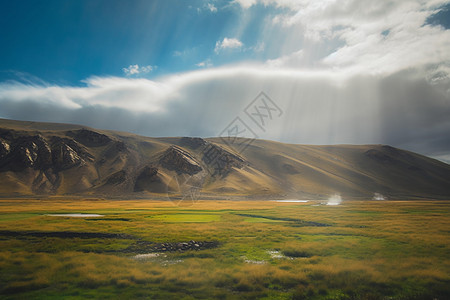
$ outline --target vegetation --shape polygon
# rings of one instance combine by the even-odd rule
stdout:
[[[200,201],[189,207],[178,207],[167,201],[150,201],[54,200],[0,200],[0,299],[46,298],[54,299],[103,298],[135,299],[140,298],[163,299],[450,299],[450,203],[443,201],[348,201],[338,206],[327,206],[313,201],[306,203],[286,203],[267,201]],[[194,250],[163,251],[160,245],[188,242],[194,245],[196,241],[217,242],[217,247]],[[76,218],[46,216],[59,213],[90,213],[104,215],[96,218]],[[158,245],[158,251],[144,251],[157,248],[151,245]]]

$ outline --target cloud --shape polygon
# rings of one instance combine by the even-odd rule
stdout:
[[[214,52],[218,53],[222,50],[231,49],[240,49],[243,45],[243,43],[239,40],[235,38],[226,38],[226,37],[221,41],[217,41],[216,44]]]
[[[244,9],[250,9],[255,4],[284,8],[280,10],[272,10],[272,24],[266,25],[268,29],[263,32],[266,41],[270,38],[275,40],[279,36],[286,36],[278,45],[270,44],[272,53],[278,53],[267,62],[272,66],[276,65],[281,68],[298,68],[311,67],[327,69],[338,69],[356,74],[362,73],[381,74],[392,74],[407,68],[429,68],[431,72],[439,65],[450,62],[450,31],[441,26],[434,26],[428,22],[429,18],[442,10],[442,6],[450,4],[448,0],[421,1],[413,0],[392,0],[382,1],[360,0],[337,1],[331,0],[317,1],[295,0],[256,0],[252,1],[236,0]],[[268,32],[276,32],[271,36],[267,37]],[[441,77],[446,75],[442,69]]]
[[[211,12],[215,13],[216,11],[217,13],[217,9],[214,5],[214,4],[211,3],[207,3],[207,7],[210,11]]]
[[[92,77],[86,80],[84,87],[31,85],[14,82],[0,84],[0,110],[5,118],[77,123],[100,128],[127,131],[150,136],[217,136],[238,115],[262,138],[294,143],[317,144],[349,143],[354,144],[387,144],[427,154],[444,156],[450,154],[450,105],[450,84],[448,80],[433,84],[425,80],[422,69],[409,69],[385,76],[365,74],[343,74],[338,71],[325,71],[291,70],[259,66],[236,66],[232,67],[213,68],[172,75],[153,80],[140,78]],[[261,91],[265,91],[285,113],[279,118],[273,120],[263,133],[242,111]]]
[[[208,60],[205,60],[196,64],[197,67],[208,67],[208,68],[213,66],[213,65],[210,59],[206,59]]]
[[[218,10],[216,6],[212,3],[206,3],[201,7],[197,7],[197,13],[201,14],[200,13],[205,10],[210,12],[213,13],[217,13]]]
[[[240,5],[241,7],[246,9],[249,8],[257,3],[257,0],[234,0],[233,3],[236,3]]]
[[[307,63],[307,61],[304,55],[304,50],[300,50],[298,51],[272,60],[268,60],[267,59],[266,64],[271,67],[275,67],[280,68],[290,66],[299,66],[303,65]]]
[[[128,66],[130,67],[124,68],[122,69],[126,76],[129,76],[142,74],[146,74],[154,70],[155,67],[154,67],[150,65],[144,66],[140,66],[137,64],[133,65]]]
[[[142,79],[129,79],[117,77],[92,77],[84,81],[85,87],[60,86],[47,84],[43,85],[24,84],[17,82],[0,83],[0,103],[8,102],[21,104],[31,102],[36,102],[45,106],[49,105],[69,110],[75,110],[83,108],[96,106],[101,107],[113,107],[119,109],[124,109],[132,111],[155,112],[163,108],[157,101],[168,97],[172,90],[163,83]]]

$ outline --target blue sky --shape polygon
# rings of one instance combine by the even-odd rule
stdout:
[[[175,0],[169,1],[124,0],[50,1],[3,1],[0,17],[0,54],[2,58],[0,65],[3,80],[14,75],[7,71],[27,73],[49,82],[79,84],[81,80],[93,75],[102,76],[106,75],[123,76],[123,68],[131,65],[152,66],[152,72],[145,77],[153,77],[171,73],[197,69],[201,62],[218,65],[246,60],[263,60],[269,58],[271,54],[256,48],[261,46],[259,38],[264,25],[260,17],[270,15],[270,9],[261,4],[247,11],[242,10],[239,4],[226,1],[216,1],[212,2]],[[215,50],[217,41],[238,35],[243,45],[231,51],[221,51],[220,56]],[[245,27],[241,30],[239,24],[246,21]]]
[[[258,137],[292,143],[319,144],[387,144],[415,151],[450,161],[450,0],[316,0],[197,0],[193,1],[97,0],[24,0],[20,1],[0,1],[0,117],[23,120],[76,123],[99,128],[127,131],[150,136],[217,136],[236,116],[250,124],[244,109],[263,90],[284,111],[283,115],[263,131],[256,132]]]

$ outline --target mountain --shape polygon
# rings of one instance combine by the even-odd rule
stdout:
[[[77,125],[28,122],[0,119],[0,197],[83,196],[133,198],[177,198],[185,196],[206,198],[267,199],[295,198],[300,199],[325,199],[336,193],[347,199],[371,199],[375,194],[378,199],[450,199],[450,165],[418,154],[384,145],[339,145],[327,146],[287,144],[263,140],[255,140],[250,143],[244,139],[200,138],[184,137],[162,138],[150,138],[122,132],[99,130]],[[237,145],[247,147],[242,151],[236,151]]]

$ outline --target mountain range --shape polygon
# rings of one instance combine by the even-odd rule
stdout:
[[[214,199],[326,199],[337,193],[345,199],[450,199],[450,165],[419,154],[385,145],[297,145],[264,140],[249,140],[241,138],[220,138],[177,137],[159,138],[145,137],[129,133],[94,129],[78,125],[17,121],[0,119],[0,197],[6,198],[25,197],[83,197],[171,199],[195,198]]]

